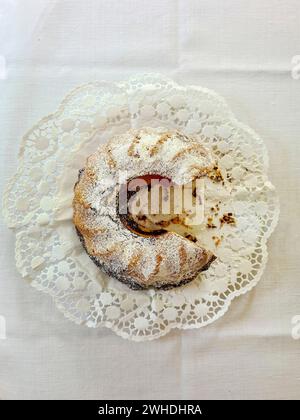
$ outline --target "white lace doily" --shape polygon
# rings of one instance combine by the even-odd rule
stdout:
[[[252,130],[237,121],[223,99],[211,91],[195,86],[183,87],[159,75],[141,75],[119,83],[91,83],[73,90],[63,101],[57,112],[44,118],[25,135],[21,146],[18,170],[5,191],[3,210],[7,223],[16,233],[16,265],[22,276],[29,280],[32,286],[51,295],[64,315],[75,322],[90,327],[107,326],[124,338],[140,341],[158,338],[174,328],[198,328],[213,322],[225,313],[234,297],[246,292],[256,285],[266,265],[267,251],[266,241],[275,227],[279,216],[279,204],[273,187],[267,177],[268,157],[264,143]],[[206,193],[206,216],[208,223],[203,225],[199,232],[200,242],[216,254],[217,259],[208,270],[188,285],[168,291],[133,291],[100,271],[85,253],[73,228],[71,203],[78,170],[84,165],[85,159],[96,147],[116,133],[124,132],[130,127],[161,126],[197,135],[217,156],[223,176],[226,180],[225,187],[218,185]],[[222,217],[232,212],[235,224],[222,223]]]

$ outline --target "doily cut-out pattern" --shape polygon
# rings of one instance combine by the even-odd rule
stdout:
[[[164,77],[150,74],[133,77],[127,81],[116,83],[101,82],[88,84],[75,89],[63,101],[57,112],[44,118],[25,135],[21,145],[18,170],[4,192],[3,211],[8,226],[16,231],[16,265],[22,276],[30,281],[32,286],[51,295],[64,315],[75,322],[90,327],[106,326],[124,338],[140,341],[158,338],[174,328],[198,328],[213,322],[226,312],[233,298],[250,290],[260,279],[267,261],[267,240],[277,224],[279,213],[279,203],[273,186],[267,177],[268,155],[263,141],[249,128],[237,121],[223,99],[212,91],[196,86],[183,87]],[[213,251],[217,258],[208,271],[186,286],[166,291],[134,291],[102,273],[85,254],[72,224],[72,208],[73,186],[86,157],[114,134],[142,126],[163,127],[195,135],[216,155],[225,183],[221,185],[207,182],[206,187],[206,222],[199,228],[197,235],[203,246]]]

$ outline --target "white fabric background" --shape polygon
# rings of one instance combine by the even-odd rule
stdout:
[[[96,79],[121,80],[134,73],[146,71],[160,72],[184,84],[198,84],[214,89],[226,98],[238,118],[252,127],[265,139],[270,153],[270,178],[277,187],[282,206],[280,223],[269,244],[270,257],[267,269],[258,286],[251,292],[235,300],[227,314],[212,325],[199,330],[175,331],[161,339],[146,343],[127,342],[106,329],[91,330],[72,324],[58,312],[50,298],[29,287],[17,273],[14,262],[14,235],[1,223],[0,315],[5,316],[7,324],[7,339],[0,339],[0,399],[61,399],[102,399],[159,398],[284,399],[300,397],[300,341],[291,338],[292,317],[300,314],[299,202],[300,152],[300,81],[291,77],[291,58],[300,54],[300,5],[298,0],[193,0],[108,0],[25,0],[0,0],[0,63],[6,60],[6,79],[0,70],[0,123],[1,189],[16,168],[18,145],[21,137],[38,119],[55,110],[63,96],[76,85]]]

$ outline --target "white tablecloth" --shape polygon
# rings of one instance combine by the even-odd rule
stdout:
[[[251,126],[264,138],[270,152],[270,178],[279,191],[282,208],[280,224],[269,242],[270,255],[267,268],[258,286],[248,294],[236,299],[225,316],[213,324],[200,330],[174,331],[163,338],[152,342],[138,343],[123,340],[107,329],[92,330],[72,324],[59,313],[50,297],[39,293],[24,282],[16,270],[14,260],[14,235],[1,222],[0,318],[6,320],[6,338],[3,330],[0,339],[0,399],[61,399],[129,399],[133,398],[208,399],[273,398],[284,399],[300,397],[300,341],[292,337],[292,318],[300,314],[300,260],[299,256],[300,174],[300,72],[296,65],[300,51],[300,4],[298,0],[177,0],[97,0],[25,0],[0,0],[0,123],[1,189],[16,169],[18,146],[22,134],[40,118],[56,109],[63,96],[76,85],[96,79],[121,80],[134,73],[151,71],[163,73],[184,84],[199,84],[218,91],[226,98],[238,118]],[[294,70],[291,62],[294,56]]]

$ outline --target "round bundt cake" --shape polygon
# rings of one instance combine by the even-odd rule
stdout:
[[[213,169],[215,162],[209,151],[200,144],[199,140],[176,131],[167,131],[161,128],[144,128],[137,130],[130,130],[124,134],[115,136],[104,145],[100,146],[87,160],[84,168],[80,170],[78,180],[74,188],[73,211],[73,221],[84,248],[92,260],[105,272],[134,289],[143,289],[151,287],[166,289],[184,284],[194,279],[198,273],[207,269],[215,258],[212,252],[203,248],[192,234],[192,230],[187,222],[191,215],[188,210],[177,213],[173,204],[168,213],[163,213],[160,208],[165,196],[175,197],[177,189],[189,184],[194,198],[201,203],[201,198],[195,188],[195,181],[202,179]],[[149,198],[156,193],[160,196],[159,209],[154,215],[149,210]]]

